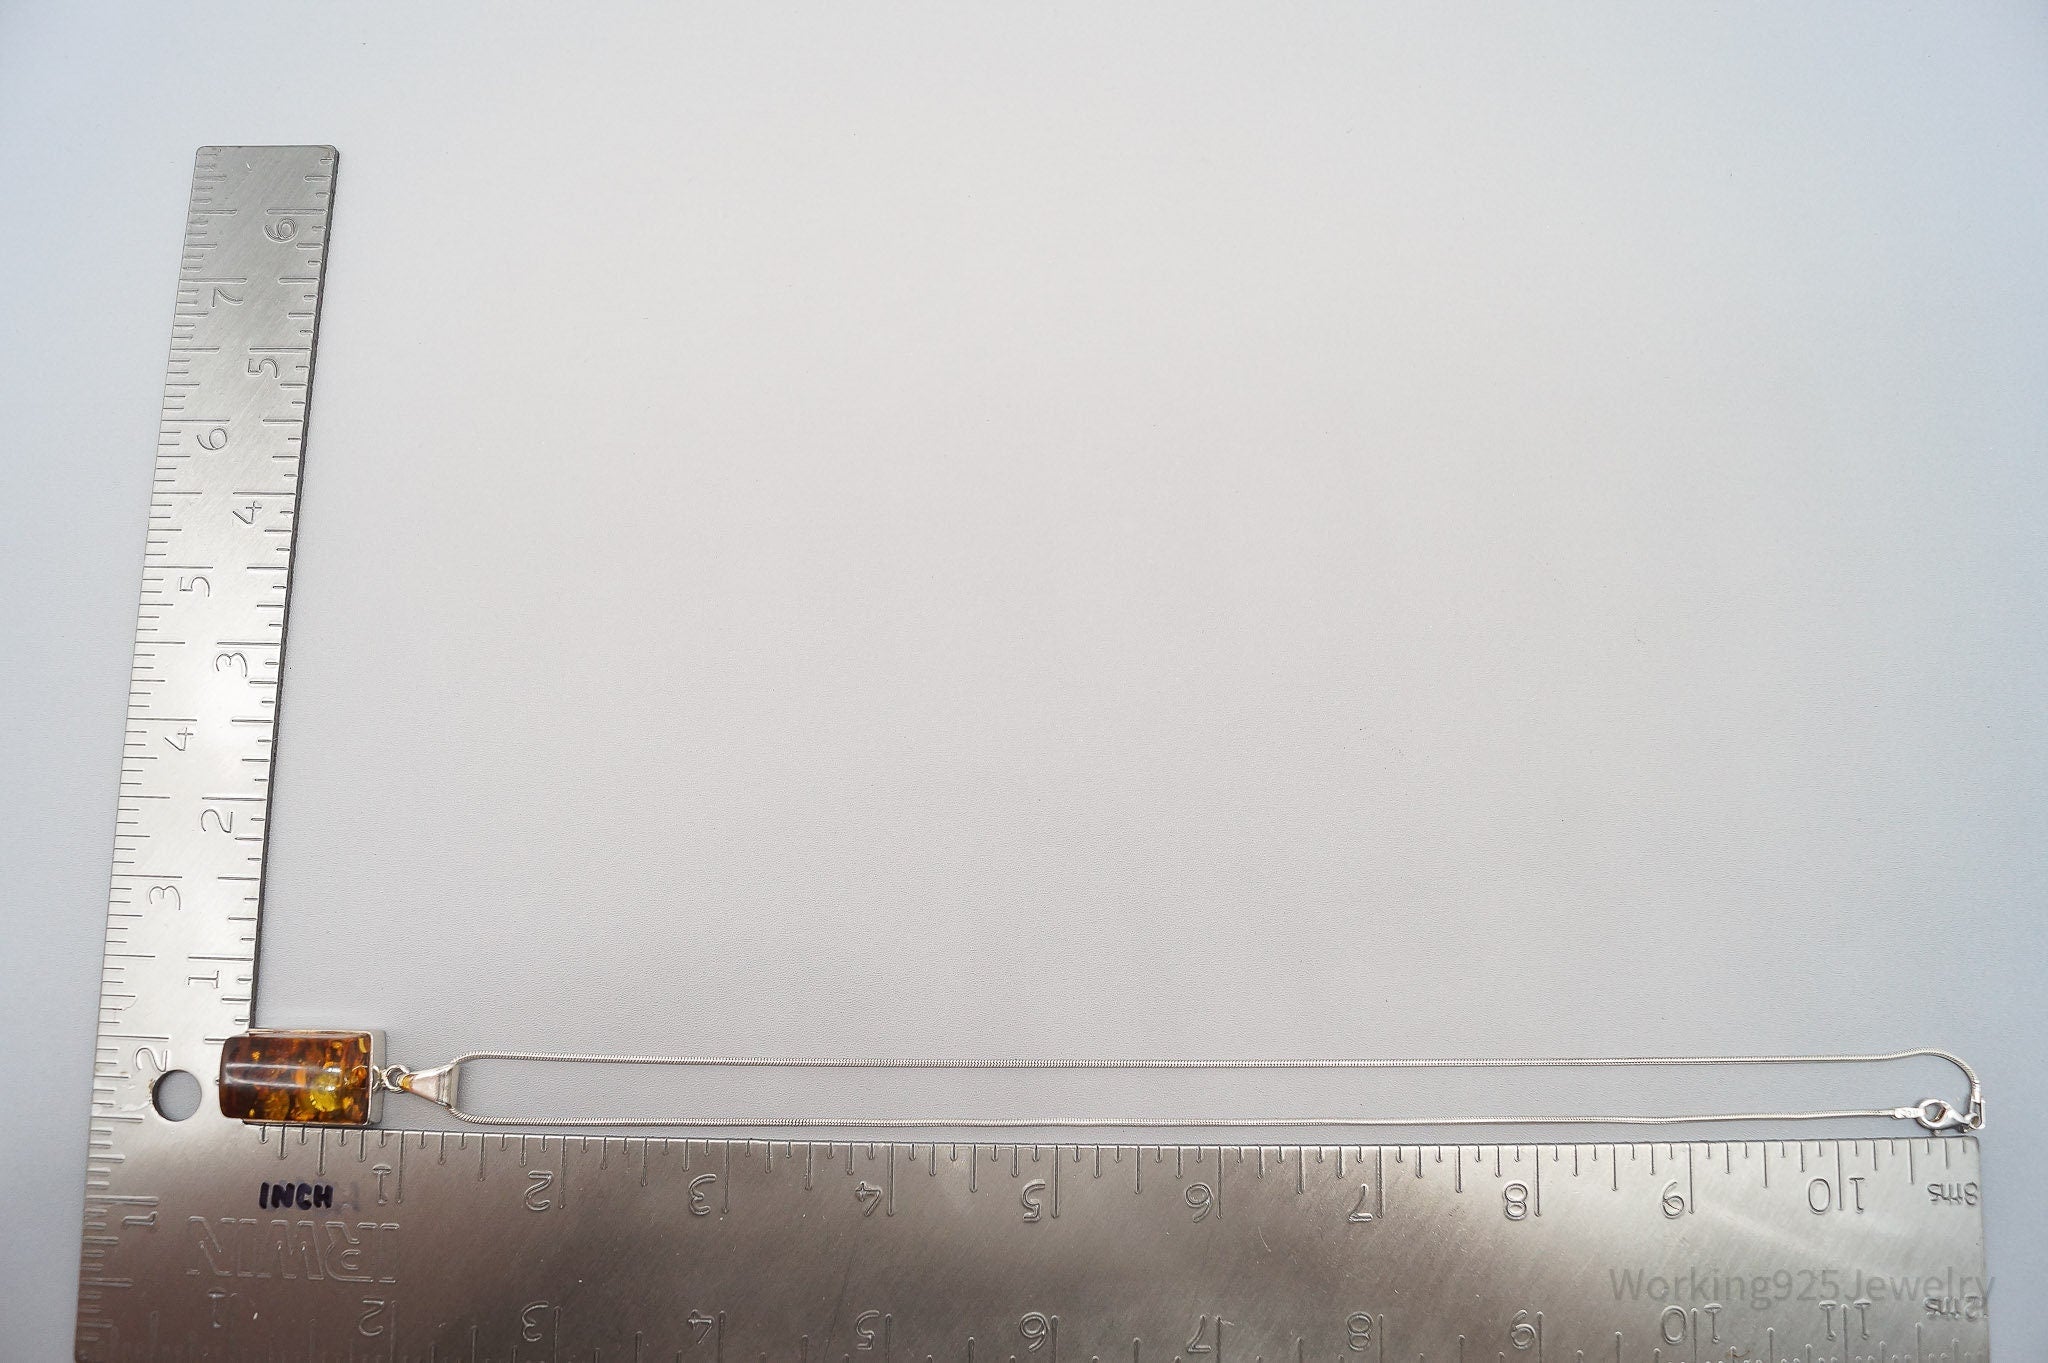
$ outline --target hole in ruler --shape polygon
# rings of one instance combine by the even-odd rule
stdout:
[[[152,1100],[157,1112],[168,1120],[181,1122],[192,1116],[199,1108],[202,1097],[202,1088],[197,1078],[189,1072],[180,1070],[166,1072],[152,1088]]]

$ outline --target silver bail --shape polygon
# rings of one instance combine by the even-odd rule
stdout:
[[[459,1073],[459,1061],[434,1067],[405,1073],[398,1078],[397,1087],[447,1108],[453,1108],[457,1100]]]

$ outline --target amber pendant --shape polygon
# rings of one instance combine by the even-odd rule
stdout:
[[[383,1087],[383,1037],[380,1031],[258,1030],[228,1038],[223,1047],[218,1087],[222,1115],[251,1123],[296,1123],[329,1126],[369,1126],[379,1119]]]

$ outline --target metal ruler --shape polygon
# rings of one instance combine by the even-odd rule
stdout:
[[[1485,1363],[1983,1363],[1989,1347],[1978,1144],[1969,1138],[1564,1145],[1186,1146],[762,1141],[246,1127],[213,1108],[173,1121],[153,1097],[168,1071],[213,1079],[223,1038],[249,1025],[294,515],[335,167],[331,148],[216,148],[199,153],[180,280],[137,635],[94,1092],[77,1341],[80,1359],[366,1359],[537,1363]]]
[[[181,1200],[235,1158],[236,1133],[204,1107],[184,1123],[165,1120],[152,1099],[167,1075],[212,1075],[222,1039],[245,1028],[251,1015],[278,696],[302,456],[336,165],[332,148],[220,148],[198,152],[188,208],[156,456],[121,776],[95,1065],[77,1342],[80,1357],[177,1357],[173,1281],[183,1272],[158,1257],[176,1231]]]

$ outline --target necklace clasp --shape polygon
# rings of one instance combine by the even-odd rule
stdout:
[[[1932,1134],[1958,1130],[1974,1132],[1982,1128],[1984,1121],[1981,1097],[1974,1094],[1967,1110],[1957,1108],[1946,1100],[1934,1098],[1924,1100],[1915,1107],[1901,1110],[1898,1115],[1915,1120]]]

